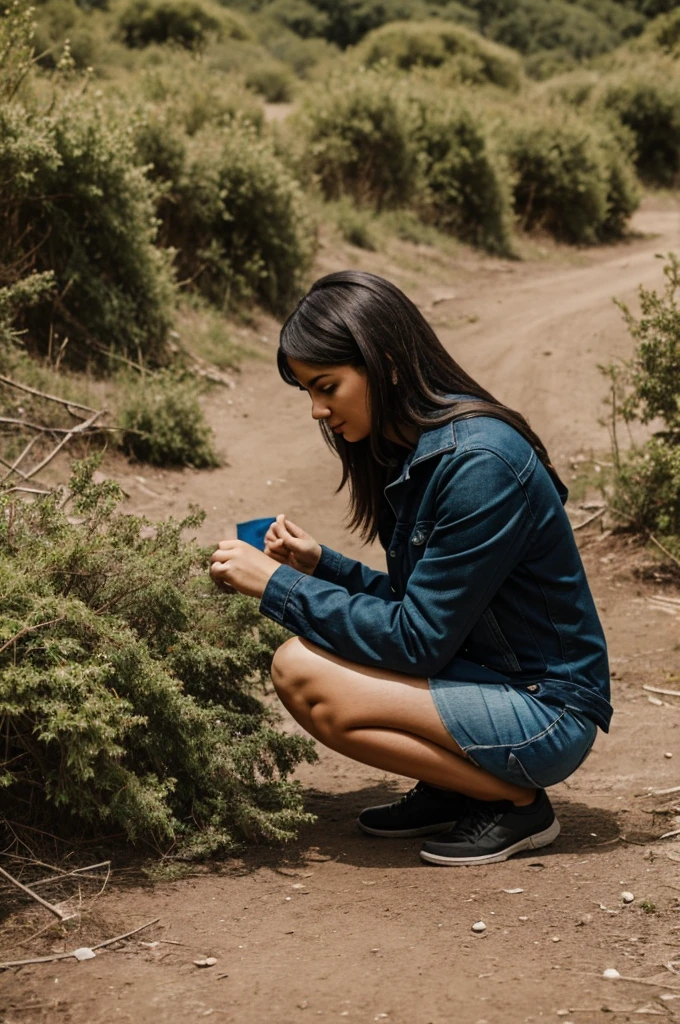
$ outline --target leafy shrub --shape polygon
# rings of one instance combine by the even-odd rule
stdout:
[[[382,62],[402,70],[409,70],[415,67],[439,67],[450,61],[456,62],[462,80],[481,83],[487,82],[512,90],[518,90],[522,77],[521,61],[516,54],[485,39],[469,29],[443,21],[418,22],[393,22],[369,34],[358,49],[358,54],[365,65],[372,67]]]
[[[593,98],[595,108],[614,113],[633,134],[636,148],[636,166],[641,177],[652,185],[673,186],[680,178],[680,80],[673,74],[672,65],[667,69],[656,67],[639,67],[632,71],[627,69],[607,77]]]
[[[224,76],[213,66],[209,56],[197,64],[192,54],[174,53],[171,66],[162,66],[134,76],[134,91],[128,97],[128,101],[137,105],[142,101],[139,122],[143,125],[145,118],[164,124],[164,130],[174,134],[187,134],[192,136],[208,125],[223,128],[236,120],[247,121],[259,131],[264,127],[263,103],[238,81]],[[139,132],[135,126],[135,138],[140,147]],[[156,140],[154,146],[162,146],[162,140]]]
[[[266,16],[274,20],[279,26],[283,25],[299,37],[306,39],[314,37],[325,37],[329,27],[330,19],[328,13],[320,9],[308,0],[274,0],[266,6]]]
[[[680,55],[680,10],[676,9],[654,20],[644,34],[643,39],[655,47],[660,49],[667,54]]]
[[[181,534],[200,525],[202,514],[155,524],[115,511],[120,492],[114,483],[92,484],[94,461],[78,465],[71,483],[71,507],[65,506],[63,492],[27,503],[7,495],[0,497],[0,664],[1,668],[0,715],[4,739],[0,763],[4,815],[13,820],[63,835],[83,830],[92,836],[121,832],[130,840],[175,846],[179,854],[229,851],[245,841],[289,838],[304,820],[299,786],[288,778],[296,763],[314,758],[309,740],[276,732],[275,717],[253,693],[253,684],[266,677],[273,649],[284,637],[282,629],[260,618],[251,599],[221,595],[207,580],[208,554]]]
[[[161,372],[150,379],[146,376],[128,382],[124,390],[125,396],[119,415],[120,425],[123,429],[120,444],[124,451],[137,459],[157,466],[170,465],[192,466],[197,469],[215,467],[220,463],[213,447],[212,432],[205,422],[198,400],[198,389],[195,382]]]
[[[246,82],[247,86],[263,96],[268,102],[273,103],[289,102],[292,98],[294,86],[294,75],[288,66],[282,62],[274,59],[265,61],[259,62],[249,70],[246,76]]]
[[[625,305],[621,305],[635,348],[632,358],[621,366],[612,364],[606,370],[612,383],[612,433],[614,444],[615,477],[614,506],[634,529],[658,535],[670,551],[680,554],[680,305],[680,260],[671,252],[664,268],[666,284],[663,294],[640,287],[640,317],[634,317]],[[661,426],[646,443],[634,446],[622,455],[617,440],[617,422],[621,420],[645,424],[660,422]]]
[[[291,130],[300,152],[299,165],[303,174],[315,176],[326,199],[337,199],[347,194],[360,204],[368,204],[379,210],[408,203],[419,186],[419,158],[413,135],[414,121],[404,93],[390,76],[377,72],[362,72],[348,81],[344,78],[331,78],[324,87],[317,87],[303,102],[300,112],[290,119]]]
[[[49,0],[39,6],[34,42],[35,50],[41,65],[50,68],[56,67],[67,39],[70,54],[76,67],[85,68],[98,62],[105,44],[104,32],[97,32],[98,25],[76,4],[75,0]]]
[[[152,360],[162,357],[173,295],[167,257],[154,246],[156,228],[153,188],[136,163],[130,127],[118,121],[98,102],[84,104],[76,93],[65,93],[48,113],[14,102],[0,107],[0,269],[0,286],[9,286],[30,272],[54,272],[56,287],[53,297],[18,316],[17,326],[28,329],[27,342],[40,349],[67,344],[67,358],[80,363],[110,348]]]
[[[515,177],[514,192],[515,211],[524,230],[540,228],[567,242],[587,244],[620,235],[639,200],[635,176],[629,155],[620,140],[605,125],[579,117],[572,109],[554,107],[543,109],[537,108],[511,119],[506,125],[503,145]]]
[[[486,25],[486,32],[494,39],[527,55],[541,51],[562,49],[579,60],[612,50],[620,41],[620,35],[602,21],[596,14],[566,0],[550,0],[549,4],[541,0],[525,0],[509,12],[493,19]]]
[[[193,137],[178,175],[167,182],[159,207],[162,243],[176,250],[176,265],[181,279],[192,283],[192,287],[220,308],[232,307],[241,302],[254,299],[281,313],[299,293],[316,245],[311,220],[299,185],[275,154],[269,142],[259,137],[253,126],[235,121],[220,132],[207,128]]]
[[[509,175],[502,159],[491,147],[483,119],[457,102],[438,103],[426,94],[418,100],[418,124],[416,136],[423,158],[423,173],[428,186],[422,214],[425,219],[436,223],[439,229],[492,251],[508,253],[510,249],[511,195]]]
[[[341,199],[335,206],[334,212],[337,225],[344,240],[350,244],[368,251],[376,251],[378,247],[378,241],[376,236],[374,218],[371,214],[364,209],[356,207],[352,202],[346,199]]]
[[[133,0],[119,15],[119,30],[124,41],[129,47],[144,47],[152,43],[172,42],[188,49],[203,48],[211,35],[242,40],[250,38],[250,34],[237,16],[203,0]]]
[[[547,81],[540,86],[540,96],[559,105],[564,103],[576,107],[583,107],[590,99],[601,76],[595,71],[579,69],[555,77]]]

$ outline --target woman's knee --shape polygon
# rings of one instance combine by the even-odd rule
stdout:
[[[283,643],[276,651],[272,660],[271,671],[272,680],[277,693],[291,695],[299,692],[308,680],[308,674],[305,670],[305,662],[307,653],[299,637],[292,637]]]

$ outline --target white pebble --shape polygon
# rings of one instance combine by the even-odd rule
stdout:
[[[518,917],[519,922],[520,921],[526,921],[529,919],[528,916],[524,915],[522,915]]]
[[[561,941],[560,938],[561,937],[555,936],[552,939],[552,941],[556,943]]]
[[[665,752],[664,757],[669,759],[673,756],[671,752]]]
[[[623,891],[621,894],[621,898],[624,904],[629,904],[633,902],[635,898],[633,893],[629,891]]]
[[[603,971],[602,977],[608,979],[620,979],[620,973],[614,968],[608,968]]]
[[[194,961],[194,964],[199,967],[209,967],[213,966],[217,963],[217,959],[214,957],[209,957],[202,959]]]
[[[478,921],[472,925],[472,931],[477,933],[481,933],[486,931],[487,925],[482,921]]]
[[[78,961],[82,961],[94,958],[96,957],[96,953],[89,947],[81,947],[74,951],[73,955]]]
[[[524,889],[519,887],[517,888],[504,889],[503,891],[508,894],[519,894],[524,892]]]
[[[559,1016],[568,1016],[570,1011],[567,1009],[558,1009],[555,1013]]]

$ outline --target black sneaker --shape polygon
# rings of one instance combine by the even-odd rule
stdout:
[[[359,827],[365,832],[373,835],[389,837],[413,837],[445,832],[458,822],[467,808],[467,799],[457,792],[439,789],[421,781],[398,800],[390,804],[376,806],[367,808],[362,811],[357,820]]]
[[[421,849],[421,857],[431,863],[445,865],[488,863],[503,861],[520,851],[542,847],[551,843],[559,834],[560,828],[551,804],[544,790],[538,790],[533,803],[525,807],[517,807],[509,801],[471,802],[467,813],[454,828],[437,840],[426,842]]]

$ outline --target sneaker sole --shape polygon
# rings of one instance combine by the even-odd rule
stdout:
[[[537,849],[549,845],[556,839],[560,832],[560,825],[556,818],[548,829],[525,838],[499,852],[485,855],[460,857],[449,857],[427,851],[420,851],[420,855],[423,860],[436,864],[456,866],[457,865],[484,864],[504,861],[515,854],[527,849]]]
[[[433,825],[426,826],[415,829],[390,830],[378,829],[370,827],[357,820],[358,827],[364,832],[371,835],[389,838],[405,838],[420,837],[428,835],[440,834],[449,830],[457,824],[460,819],[456,818],[449,822],[444,822],[435,826]]]

